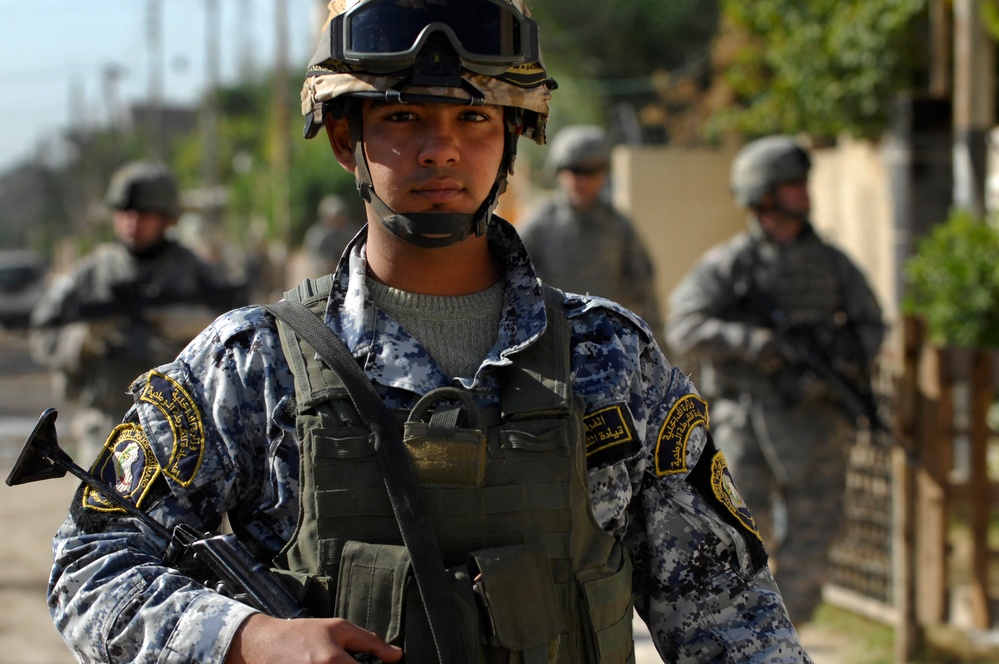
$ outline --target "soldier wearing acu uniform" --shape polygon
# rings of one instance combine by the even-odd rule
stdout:
[[[219,313],[241,303],[217,271],[166,235],[179,213],[177,184],[171,171],[160,163],[134,160],[118,169],[110,180],[106,201],[111,210],[115,242],[102,244],[53,283],[32,313],[32,350],[36,360],[55,371],[66,396],[78,405],[73,425],[78,458],[90,462],[103,444],[108,432],[130,407],[133,399],[126,389],[129,382],[152,366],[171,361],[190,340]]]
[[[819,602],[828,567],[827,554],[836,534],[842,510],[847,444],[852,425],[835,390],[802,366],[802,348],[820,351],[843,376],[869,386],[870,366],[886,333],[880,308],[862,273],[842,252],[823,241],[809,223],[810,202],[807,189],[810,157],[792,136],[770,136],[747,144],[732,164],[731,183],[736,203],[749,209],[748,230],[709,251],[671,294],[666,340],[672,351],[686,354],[698,371],[699,386],[711,405],[711,426],[714,438],[725,453],[739,487],[771,549],[777,580],[794,622],[809,621]],[[798,344],[808,338],[811,347]]]
[[[605,189],[610,167],[610,150],[604,130],[594,125],[573,125],[560,130],[552,142],[546,158],[546,167],[557,179],[558,191],[529,214],[518,230],[543,281],[565,291],[608,298],[637,313],[656,331],[661,329],[660,305],[655,287],[653,263],[645,246],[629,219],[616,210],[606,199]]]
[[[226,515],[233,531],[293,589],[314,618],[287,620],[270,617],[201,586],[162,563],[164,543],[117,513],[97,510],[83,494],[57,536],[49,598],[56,624],[79,658],[95,661],[349,662],[353,654],[383,660],[498,662],[633,662],[632,606],[646,621],[664,659],[679,662],[807,662],[766,563],[766,552],[707,430],[706,406],[691,384],[665,360],[645,322],[611,301],[561,293],[541,284],[514,227],[491,213],[511,168],[519,135],[543,142],[551,88],[537,48],[537,27],[519,0],[451,0],[436,2],[331,2],[331,14],[302,92],[308,138],[324,127],[338,162],[355,175],[369,221],[330,276],[304,283],[285,297],[302,302],[341,340],[379,400],[405,422],[403,457],[414,465],[420,488],[410,501],[424,503],[446,572],[456,641],[429,639],[424,612],[410,572],[420,551],[406,551],[385,488],[393,480],[338,375],[294,329],[259,306],[222,315],[173,361],[132,384],[135,406],[112,434],[97,466],[162,523],[214,529]],[[129,449],[129,474],[118,475],[119,467]]]

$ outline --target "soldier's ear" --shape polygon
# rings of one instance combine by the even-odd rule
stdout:
[[[331,147],[338,162],[344,169],[351,173],[355,173],[356,163],[347,117],[335,118],[330,112],[324,115],[324,124]]]

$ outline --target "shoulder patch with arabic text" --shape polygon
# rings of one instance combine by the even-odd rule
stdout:
[[[635,434],[635,429],[630,412],[622,402],[586,414],[583,418],[587,463],[590,469],[633,456],[638,450],[639,442]]]
[[[170,426],[173,436],[173,445],[170,459],[162,469],[163,473],[184,486],[188,486],[195,477],[203,459],[206,441],[204,425],[199,409],[192,398],[182,385],[168,376],[154,370],[148,373],[147,382],[140,396],[140,400],[155,405],[162,411]]]
[[[658,477],[688,471],[686,460],[687,452],[687,443],[692,432],[699,426],[708,427],[708,404],[700,397],[695,394],[687,394],[677,400],[670,410],[660,430],[656,445],[655,456],[655,470]]]

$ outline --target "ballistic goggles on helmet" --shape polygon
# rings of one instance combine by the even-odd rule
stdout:
[[[502,0],[367,0],[332,18],[329,28],[331,59],[359,64],[364,70],[378,74],[395,72],[412,66],[418,53],[432,34],[439,33],[446,37],[457,52],[463,67],[479,74],[498,75],[514,65],[539,61],[538,32],[536,23]]]

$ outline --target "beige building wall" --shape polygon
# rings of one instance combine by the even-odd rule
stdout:
[[[639,233],[646,242],[656,266],[657,288],[664,315],[668,313],[667,300],[671,291],[704,252],[712,246],[732,236],[744,227],[744,214],[734,206],[729,192],[728,175],[733,152],[699,149],[618,146],[613,154],[613,197],[615,206],[633,219]]]
[[[729,169],[736,150],[692,149],[618,146],[613,157],[613,194],[615,206],[631,216],[647,243],[656,265],[659,294],[666,315],[668,294],[706,250],[745,228],[744,213],[735,206],[729,190]],[[897,318],[896,274],[900,267],[895,264],[891,200],[887,168],[878,145],[845,139],[837,147],[814,151],[810,191],[813,202],[813,222],[820,233],[845,251],[864,272],[878,296],[890,323]]]
[[[814,151],[810,188],[813,205],[813,222],[821,234],[846,252],[862,270],[876,293],[889,323],[898,319],[898,275],[902,268],[897,262],[895,248],[897,243],[894,230],[888,165],[881,147],[871,142],[841,139],[836,147]]]

